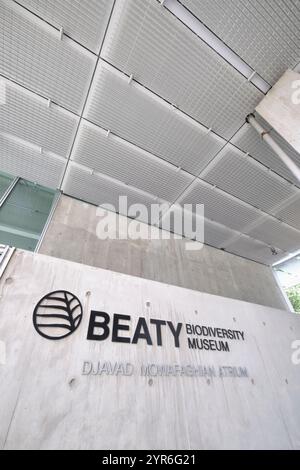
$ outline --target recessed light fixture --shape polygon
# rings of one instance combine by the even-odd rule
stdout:
[[[247,80],[255,85],[262,93],[266,94],[272,86],[268,83],[253,69],[237,54],[229,47],[208,28],[186,8],[177,0],[164,0],[161,4],[178,18],[183,23],[216,52],[225,60],[244,76]]]

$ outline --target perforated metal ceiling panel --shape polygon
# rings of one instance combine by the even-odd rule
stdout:
[[[292,226],[300,230],[300,194],[298,194],[297,196],[290,201],[279,210],[275,212],[276,216],[283,221]]]
[[[118,212],[123,213],[119,205],[119,196],[128,196],[128,206],[141,203],[148,207],[168,200],[163,209],[166,218],[171,204],[199,204],[205,205],[204,243],[268,265],[300,247],[300,189],[296,187],[298,183],[281,162],[245,122],[246,115],[254,110],[263,95],[255,86],[204,42],[157,0],[17,0],[0,0],[0,169],[52,188],[60,186],[66,194],[94,204],[113,204]],[[299,54],[300,0],[230,0],[226,2],[222,0],[181,0],[186,6],[216,33],[265,79],[273,82]],[[271,129],[272,136],[299,166],[300,157]],[[106,30],[106,37],[95,74],[96,60]],[[140,219],[148,223],[148,218],[142,213]],[[258,117],[264,128],[270,128]],[[193,229],[187,237],[194,238]]]
[[[233,138],[231,142],[242,150],[248,153],[262,163],[273,170],[280,175],[297,185],[300,186],[299,182],[280,159],[272,150],[261,138],[251,125],[246,123],[237,133]],[[278,135],[274,130],[270,130],[270,126],[256,113],[258,122],[263,126],[266,131],[270,131],[270,134],[279,145],[290,157],[296,163],[300,166],[300,155],[293,149],[289,146],[287,142]]]
[[[236,234],[235,232],[226,227],[222,225],[206,219],[204,227],[204,243],[208,244],[215,247],[222,249]]]
[[[241,235],[240,237],[234,240],[227,247],[226,245],[226,250],[233,254],[240,256],[265,264],[270,265],[283,258],[286,254],[285,252],[276,248],[276,254],[272,254],[271,248],[265,244],[257,240]]]
[[[162,201],[153,197],[110,178],[106,176],[96,173],[92,173],[89,169],[79,165],[77,163],[71,162],[68,167],[66,177],[64,181],[63,189],[65,193],[76,198],[89,202],[96,205],[112,204],[116,208],[116,212],[124,213],[119,205],[119,196],[127,196],[128,207],[135,204],[144,204],[148,209],[149,215],[151,212],[151,204],[156,204]],[[148,219],[142,214],[136,218],[142,221],[148,223]]]
[[[262,220],[259,224],[246,233],[249,235],[259,240],[263,241],[269,245],[275,246],[285,251],[293,252],[297,250],[300,245],[300,232],[287,225],[267,216],[262,219]]]
[[[299,61],[300,53],[300,25],[299,0],[231,0],[227,1],[221,0],[179,0],[207,26],[237,53],[255,70],[272,85],[280,78],[287,68],[292,67]]]
[[[0,53],[0,73],[33,91],[75,112],[81,112],[94,68],[96,57],[67,37],[60,40],[59,32],[14,2],[6,0],[1,0],[0,7],[1,36]]]
[[[129,75],[133,74],[135,79],[192,116],[197,120],[226,138],[230,138],[239,128],[243,124],[245,116],[252,111],[264,96],[238,72],[193,33],[174,16],[157,2],[152,0],[129,0],[125,1],[117,1],[112,17],[110,26],[101,54],[106,60]]]
[[[88,119],[104,128],[109,129],[125,139],[166,160],[196,175],[201,171],[225,144],[224,140],[212,133],[208,133],[207,129],[173,108],[165,102],[149,92],[143,87],[134,82],[128,83],[128,77],[101,61],[98,67],[84,115]]]
[[[44,186],[55,189],[59,186],[65,166],[66,160],[52,153],[48,152],[41,154],[36,146],[33,146],[12,136],[8,136],[0,133],[0,166],[1,170],[12,175],[21,177]]]
[[[250,206],[215,188],[203,181],[197,180],[185,194],[177,201],[181,204],[204,204],[205,217],[229,227],[240,232],[255,221],[262,216],[260,212]]]
[[[259,208],[269,213],[273,213],[275,208],[285,200],[297,193],[297,189],[280,177],[270,171],[250,157],[248,157],[243,153],[231,145],[227,145],[220,153],[211,166],[203,173],[202,178],[205,180],[255,207]]]
[[[205,218],[204,223],[204,243],[225,250],[230,253],[265,264],[271,264],[285,256],[286,252],[274,246],[268,246],[268,244],[258,240],[251,238],[236,231],[232,230],[225,226]],[[178,228],[174,223],[176,215],[170,218],[170,213],[180,212],[180,207],[176,205],[171,207],[170,211],[166,212],[161,220],[165,221],[166,219],[171,222],[170,227],[173,232],[178,233]],[[190,238],[195,238],[192,232]],[[277,251],[272,255],[272,249]],[[196,220],[194,216],[194,225]]]
[[[223,248],[233,237],[238,236],[236,232],[222,225],[207,219],[204,219],[200,216],[196,216],[195,211],[192,215],[188,208],[184,208],[183,203],[170,206],[170,209],[163,213],[163,217],[161,218],[160,227],[167,229],[169,228],[172,232],[180,236],[184,235],[187,238],[219,248]],[[184,213],[191,218],[193,226],[190,226],[189,223],[184,222],[184,228],[182,224],[183,218],[180,216]],[[190,212],[190,216],[186,213]]]
[[[9,81],[0,78],[5,86],[5,103],[1,105],[0,120],[0,131],[12,134],[31,143],[62,156],[67,158],[72,143],[79,118],[60,107],[53,104],[49,107],[46,100]]]
[[[113,3],[113,0],[35,0],[18,0],[18,2],[60,30],[62,26],[66,34],[94,52],[98,53],[103,39],[106,28]]]
[[[111,134],[108,137],[106,131],[83,120],[81,124],[76,144],[72,158],[75,161],[118,180],[135,187],[172,202],[176,199],[191,182],[193,177],[182,171],[177,171],[174,167],[116,136]]]

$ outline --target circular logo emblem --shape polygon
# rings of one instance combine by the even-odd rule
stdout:
[[[82,319],[83,311],[81,303],[77,297],[70,292],[59,290],[60,291],[55,291],[45,296],[39,301],[34,310],[33,317],[33,323],[36,330],[42,337],[52,340],[57,340],[65,338],[73,333],[79,326]]]

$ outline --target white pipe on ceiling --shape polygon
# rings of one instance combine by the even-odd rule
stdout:
[[[253,84],[263,93],[265,94],[270,90],[271,86],[251,67],[237,54],[218,37],[186,8],[178,0],[160,0],[160,3],[173,14],[184,24],[225,60],[237,70]]]
[[[252,127],[256,130],[263,140],[276,154],[286,166],[290,171],[297,179],[300,183],[300,168],[296,164],[282,149],[275,141],[272,137],[269,132],[264,129],[258,122],[253,114],[249,114],[246,119],[247,122],[252,125]]]

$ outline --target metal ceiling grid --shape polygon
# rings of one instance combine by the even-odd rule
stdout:
[[[201,178],[213,185],[215,185],[245,202],[270,214],[281,203],[296,194],[298,190],[292,185],[285,180],[256,161],[231,145],[227,144],[210,166],[202,173]]]
[[[209,128],[211,128],[223,137],[229,139],[242,125],[247,114],[252,112],[263,96],[261,92],[184,25],[173,15],[156,1],[148,0],[127,0],[126,2],[117,1],[100,56],[130,76],[132,73],[135,79]]]
[[[45,152],[41,154],[39,148],[26,142],[11,136],[0,133],[0,167],[2,171],[14,175],[27,179],[41,185],[55,189],[59,186],[62,177],[66,162],[65,159],[49,152]]]
[[[245,123],[244,125],[233,138],[230,142],[245,152],[247,152],[262,163],[273,170],[281,176],[299,186],[300,184],[298,180],[293,175],[286,166],[271,149],[260,137],[250,124]],[[256,113],[257,120],[270,134],[280,146],[289,156],[292,160],[300,166],[300,155],[282,138],[273,130],[271,130],[269,125]]]
[[[180,205],[187,204],[204,204],[205,217],[226,226],[239,232],[243,232],[247,226],[258,220],[261,216],[261,212],[229,195],[205,182],[200,180],[196,180],[186,193],[177,201]]]
[[[63,27],[65,33],[73,39],[80,43],[98,55],[105,32],[113,4],[113,0],[48,0],[44,1],[38,0],[18,0],[19,3],[35,14],[39,16],[55,27],[59,29]]]
[[[271,217],[265,216],[257,225],[246,232],[249,235],[253,238],[260,240],[270,245],[275,246],[283,250],[291,253],[295,251],[299,248],[300,244],[300,231],[294,229],[288,225],[281,223],[275,219]]]
[[[170,202],[174,201],[192,181],[193,177],[183,171],[178,171],[175,167],[148,153],[112,134],[108,135],[106,131],[98,127],[83,120],[81,123],[76,143],[72,155],[72,160],[82,164],[99,172],[107,175],[124,183],[138,188]]]
[[[241,235],[239,238],[235,239],[229,244],[226,247],[226,251],[236,255],[241,256],[260,263],[270,265],[281,259],[285,256],[285,252],[275,247],[276,253],[272,254],[271,248],[262,242],[250,238],[245,235]]]
[[[196,175],[204,168],[224,145],[226,141],[211,132],[209,134],[207,129],[171,106],[163,100],[133,81],[129,83],[128,77],[100,60],[86,107],[84,115],[87,119],[131,142],[142,148]]]
[[[258,0],[254,1],[242,0],[200,0],[179,0],[185,6],[219,37],[238,54],[255,70],[266,80],[273,85],[287,69],[295,66],[300,56],[300,27],[299,0]]]
[[[80,113],[82,108],[95,66],[96,56],[65,36],[60,41],[60,34],[52,27],[12,1],[1,0],[0,7],[0,20],[2,27],[0,49],[0,74],[74,112]]]
[[[66,158],[68,156],[75,134],[79,118],[73,114],[56,105],[52,104],[48,107],[47,101],[35,94],[9,81],[0,78],[3,82],[5,89],[5,105],[1,106],[0,121],[0,131],[6,133],[12,134],[19,138],[29,142]]]
[[[151,214],[151,204],[159,204],[165,202],[144,192],[126,185],[105,175],[93,172],[88,168],[71,161],[68,167],[66,177],[64,180],[63,189],[64,193],[87,202],[100,206],[104,204],[112,204],[119,213],[119,195],[127,196],[128,200],[128,207],[135,204],[143,204],[148,209],[148,213]],[[148,223],[148,218],[143,213],[135,219]]]

